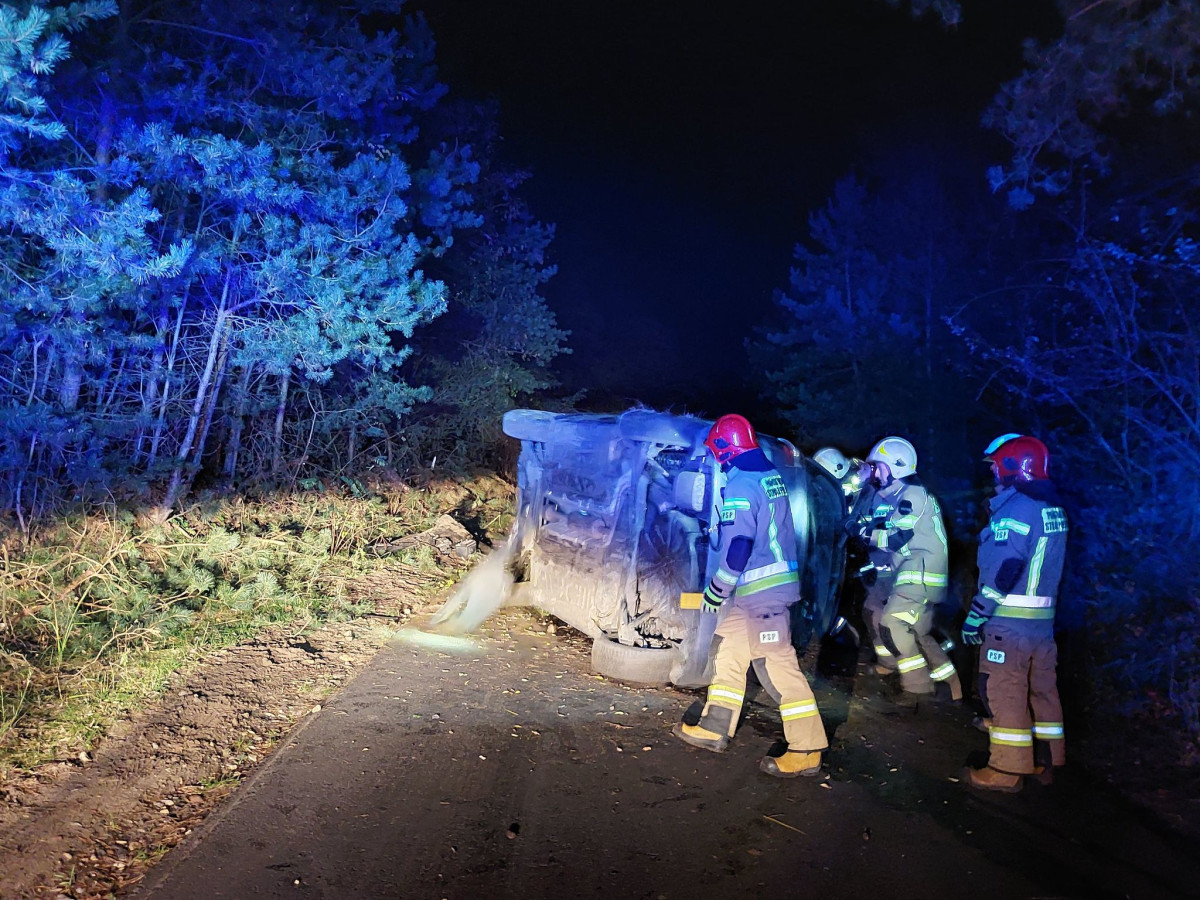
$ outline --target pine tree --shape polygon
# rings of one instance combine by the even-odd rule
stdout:
[[[502,414],[520,403],[528,403],[558,383],[549,368],[556,357],[569,351],[565,344],[568,333],[560,329],[540,290],[557,270],[548,260],[555,227],[536,220],[519,195],[528,174],[508,170],[496,163],[497,134],[495,106],[465,102],[448,105],[439,124],[442,130],[470,136],[482,168],[474,193],[479,226],[460,230],[454,247],[437,270],[447,284],[452,300],[449,314],[428,331],[418,343],[415,373],[433,387],[431,402],[419,410],[408,438],[408,449],[426,462],[434,456],[464,460],[483,458],[506,445],[500,427]]]
[[[0,20],[9,35],[4,128],[0,306],[0,356],[16,376],[0,392],[6,411],[0,446],[9,476],[6,501],[21,514],[39,502],[30,500],[31,478],[43,497],[55,486],[155,485],[162,513],[177,503],[201,468],[219,462],[230,476],[289,470],[330,449],[342,427],[393,427],[425,393],[399,374],[416,330],[445,311],[445,288],[422,269],[453,246],[456,231],[479,225],[470,188],[480,172],[467,142],[417,146],[422,121],[441,99],[428,30],[418,18],[367,34],[352,11],[312,2],[291,5],[288,17],[256,5],[218,0],[189,0],[169,5],[130,2],[114,17],[114,4],[73,4],[57,12],[36,4]],[[95,25],[77,36],[73,66],[46,78],[67,53],[52,29]],[[297,434],[325,439],[295,446]]]

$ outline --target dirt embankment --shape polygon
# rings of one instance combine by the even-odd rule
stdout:
[[[177,843],[271,751],[273,745],[372,657],[390,633],[381,623],[405,620],[412,607],[400,607],[393,620],[370,616],[349,624],[329,625],[306,634],[277,630],[236,648],[214,652],[184,676],[177,676],[161,702],[123,722],[92,752],[0,783],[0,899],[52,896],[105,897],[140,880],[151,865]]]

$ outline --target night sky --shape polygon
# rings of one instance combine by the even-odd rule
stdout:
[[[436,34],[440,72],[455,95],[499,100],[507,163],[534,173],[525,193],[538,217],[558,225],[552,255],[560,270],[544,291],[575,351],[558,366],[566,388],[586,387],[594,408],[619,408],[631,402],[709,413],[758,409],[757,390],[743,382],[746,338],[769,310],[773,291],[786,286],[793,246],[806,235],[808,214],[824,202],[836,179],[851,172],[882,179],[910,165],[930,165],[962,171],[968,190],[986,191],[985,167],[1004,158],[1004,144],[979,126],[980,115],[1000,84],[1020,71],[1022,38],[1054,28],[1050,2],[967,3],[962,25],[949,32],[934,18],[918,21],[878,0],[796,0],[731,6],[669,0],[609,0],[600,4],[556,0],[427,0],[410,8],[423,10]]]

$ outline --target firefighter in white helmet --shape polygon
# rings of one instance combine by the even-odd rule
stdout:
[[[880,598],[881,590],[869,592],[868,601],[873,608],[864,610],[883,670],[898,670],[902,690],[912,694],[934,693],[934,682],[946,682],[951,699],[961,700],[961,684],[955,667],[931,631],[935,610],[945,597],[948,579],[948,545],[939,504],[917,478],[917,454],[912,444],[902,437],[890,436],[877,442],[868,455],[876,503],[865,538],[873,551],[885,557],[889,575],[886,599]]]
[[[705,589],[702,609],[705,614],[722,614],[713,636],[714,674],[698,725],[677,724],[672,732],[690,745],[713,751],[723,751],[734,734],[744,700],[748,667],[753,665],[760,682],[779,704],[787,750],[781,757],[763,757],[759,769],[776,777],[818,774],[828,742],[813,693],[799,666],[791,640],[789,608],[800,599],[798,550],[787,491],[782,478],[759,447],[753,426],[741,415],[725,415],[716,421],[704,442],[728,476],[721,494],[716,571]]]
[[[862,538],[862,522],[867,519],[866,510],[873,509],[873,492],[868,485],[872,466],[862,460],[848,457],[836,447],[823,447],[811,457],[840,484],[846,503],[836,550],[839,556],[844,550],[849,574],[862,582],[865,591],[878,590],[876,562],[883,562],[882,558],[874,561]],[[848,625],[857,645],[858,635],[843,614],[838,616],[833,633]],[[854,594],[850,585],[846,583],[842,601],[852,608]]]
[[[814,454],[813,460],[838,481],[847,499],[848,507],[853,508],[855,502],[866,485],[870,472],[870,467],[861,460],[849,458],[839,449],[832,447],[823,447]]]
[[[981,534],[978,554],[979,588],[962,629],[964,644],[981,645],[979,687],[989,726],[990,750],[988,766],[968,771],[968,783],[975,788],[1011,792],[1020,791],[1024,776],[1037,775],[1045,782],[1055,767],[1065,764],[1063,717],[1056,681],[1057,652],[1054,633],[1057,598],[1064,562],[1069,522],[1048,473],[1049,455],[1045,444],[1032,436],[1008,435],[988,446],[984,459],[991,465],[998,491],[990,503],[990,522]]]
[[[825,447],[815,452],[813,459],[841,483],[847,502],[847,514],[843,522],[845,535],[858,540],[866,552],[859,552],[858,542],[849,546],[848,561],[853,564],[854,574],[862,583],[865,596],[862,608],[862,616],[875,652],[877,673],[883,675],[896,671],[895,657],[883,643],[879,631],[879,622],[894,579],[890,551],[871,547],[864,541],[875,506],[875,492],[871,484],[872,464],[849,458],[837,448]]]

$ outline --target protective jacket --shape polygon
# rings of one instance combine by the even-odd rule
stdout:
[[[1067,517],[1050,482],[1038,481],[1001,490],[990,502],[990,521],[981,533],[978,555],[979,591],[972,603],[972,610],[988,619],[987,632],[1052,636],[1058,592],[1064,564],[1068,524]]]
[[[990,522],[981,534],[978,558],[980,573],[979,588],[963,631],[974,620],[985,620],[979,667],[979,693],[989,719],[989,767],[1010,776],[1034,773],[1036,763],[1065,764],[1063,715],[1056,682],[1057,651],[1053,630],[1058,590],[1063,568],[1068,524],[1051,482],[1041,480],[1002,489],[990,502]]]
[[[896,483],[899,487],[879,490],[873,515],[873,527],[869,535],[869,544],[873,549],[872,560],[877,562],[884,555],[895,574],[895,585],[923,585],[929,588],[945,588],[947,584],[948,562],[948,546],[940,508],[936,500],[913,475]]]
[[[749,609],[793,604],[799,600],[798,550],[787,492],[782,477],[759,448],[741,454],[726,465],[728,479],[723,489],[717,549],[718,567],[706,591],[711,600],[722,601],[734,597],[736,605]]]

